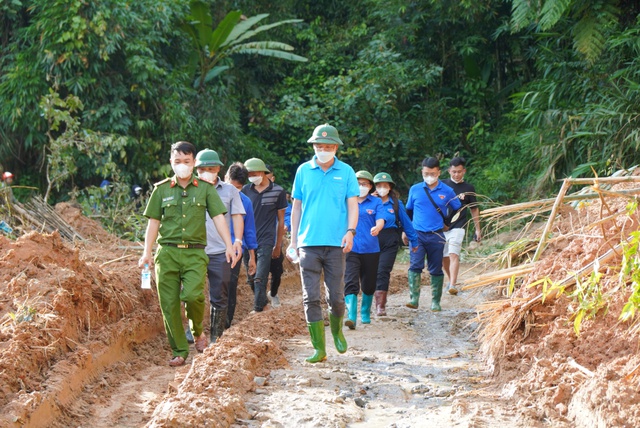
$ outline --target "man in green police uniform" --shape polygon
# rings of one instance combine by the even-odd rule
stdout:
[[[203,321],[205,304],[204,289],[209,259],[204,250],[207,240],[205,221],[208,212],[225,243],[227,261],[231,261],[233,253],[229,229],[224,217],[226,210],[214,186],[207,182],[196,177],[193,173],[196,151],[194,145],[188,142],[177,142],[171,146],[171,154],[170,161],[175,175],[156,184],[144,213],[149,219],[145,237],[144,252],[139,261],[139,267],[155,265],[158,295],[166,332],[173,356],[169,363],[170,367],[184,365],[189,352],[189,345],[182,325],[181,310],[181,301],[185,302],[186,315],[190,322],[197,352],[203,352],[207,345],[207,338],[203,331]],[[157,238],[158,246],[154,260],[152,256],[152,247]]]

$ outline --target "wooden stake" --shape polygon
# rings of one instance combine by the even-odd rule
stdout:
[[[537,250],[533,257],[532,261],[534,262],[538,261],[540,257],[546,246],[546,242],[553,225],[556,214],[568,190],[571,185],[570,179],[566,179],[563,184],[563,185],[558,194],[556,200],[552,209],[551,213],[541,237]]]

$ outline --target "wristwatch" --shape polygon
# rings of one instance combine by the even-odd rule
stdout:
[[[351,228],[346,230],[348,231],[346,232],[351,232],[354,237],[356,236],[356,229]]]

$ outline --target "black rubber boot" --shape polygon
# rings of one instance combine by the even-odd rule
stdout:
[[[224,309],[216,308],[212,307],[210,317],[210,342],[211,344],[215,343],[218,338],[222,335],[225,329],[226,317],[227,313],[226,308]]]

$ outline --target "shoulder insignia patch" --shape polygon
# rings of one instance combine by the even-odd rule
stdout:
[[[168,177],[156,183],[154,183],[154,187],[155,185],[156,187],[167,182],[171,181],[171,177]]]

